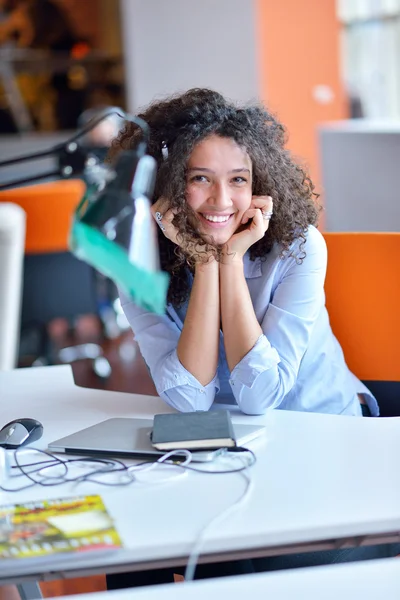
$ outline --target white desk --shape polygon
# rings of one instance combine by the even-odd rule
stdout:
[[[327,549],[336,545],[398,540],[400,528],[400,418],[372,419],[289,412],[276,410],[262,417],[233,416],[236,422],[261,422],[267,425],[267,437],[251,444],[257,455],[257,463],[251,470],[255,485],[249,501],[239,512],[209,532],[202,549],[201,560],[208,561],[279,553],[301,549]],[[56,557],[51,563],[53,571],[45,573],[26,559],[13,568],[7,567],[5,560],[0,562],[0,582],[18,581],[83,575],[92,573],[184,564],[198,535],[210,520],[242,495],[245,481],[239,474],[218,476],[191,473],[186,477],[162,486],[146,486],[133,484],[129,487],[107,488],[88,483],[77,487],[71,484],[45,489],[36,487],[17,494],[0,493],[0,504],[42,499],[46,493],[52,498],[76,494],[100,493],[121,534],[125,548],[105,555],[94,554],[66,560]],[[17,417],[35,417],[44,424],[44,436],[36,445],[44,449],[50,441],[113,416],[148,417],[157,412],[168,412],[168,407],[158,398],[86,389],[75,386],[69,366],[20,370],[0,373],[1,421],[6,422]]]
[[[398,600],[400,596],[400,559],[389,559],[322,567],[301,569],[262,574],[197,581],[190,583],[165,585],[90,594],[83,594],[68,596],[68,600],[127,600],[133,598],[137,600],[205,600],[218,600],[225,598],[232,600],[242,600],[247,597],[256,600],[264,600],[269,598],[275,600],[364,600]]]

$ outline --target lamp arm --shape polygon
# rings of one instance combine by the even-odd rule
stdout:
[[[57,158],[57,169],[50,173],[41,173],[0,184],[0,190],[15,187],[51,176],[63,180],[83,173],[88,184],[85,194],[75,211],[69,235],[69,249],[74,255],[114,281],[116,285],[138,305],[146,310],[161,314],[165,312],[169,278],[168,274],[160,270],[156,224],[151,213],[150,199],[153,194],[157,168],[156,159],[146,154],[150,133],[148,125],[140,117],[125,115],[125,119],[134,123],[141,129],[142,138],[134,148],[121,152],[113,168],[98,162],[91,152],[79,144],[79,139],[113,112],[120,115],[119,111],[106,111],[100,118],[94,119],[67,141],[49,149],[0,162],[0,167],[17,164],[50,156]]]
[[[82,128],[74,135],[65,142],[43,151],[39,151],[5,160],[0,162],[0,168],[16,164],[38,160],[48,157],[53,157],[57,159],[57,169],[54,171],[41,173],[31,176],[0,183],[0,191],[16,187],[50,177],[65,179],[80,175],[85,172],[85,169],[95,165],[96,161],[89,150],[79,145],[78,141],[101,122],[113,114],[132,122],[139,126],[143,135],[143,141],[139,143],[137,150],[138,156],[143,156],[146,152],[147,145],[149,138],[149,128],[147,123],[139,117],[125,113],[121,115],[121,111],[114,109],[105,110],[100,117],[92,119],[86,126]]]

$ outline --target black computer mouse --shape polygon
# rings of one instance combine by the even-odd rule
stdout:
[[[15,449],[32,442],[36,441],[42,437],[43,431],[43,425],[37,420],[30,418],[22,418],[11,421],[0,430],[0,447],[8,449]]]

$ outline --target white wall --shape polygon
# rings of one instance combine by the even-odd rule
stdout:
[[[193,87],[209,87],[221,92],[233,100],[246,101],[259,98],[259,83],[256,45],[254,0],[121,0],[121,12],[127,94],[127,108],[133,113],[156,98]]]

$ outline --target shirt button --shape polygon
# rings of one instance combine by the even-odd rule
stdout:
[[[178,377],[178,376],[175,372],[174,377],[176,380]]]
[[[232,386],[234,386],[235,385],[233,380],[231,378],[229,381]]]
[[[206,392],[202,389],[200,389],[200,393],[204,394]]]

